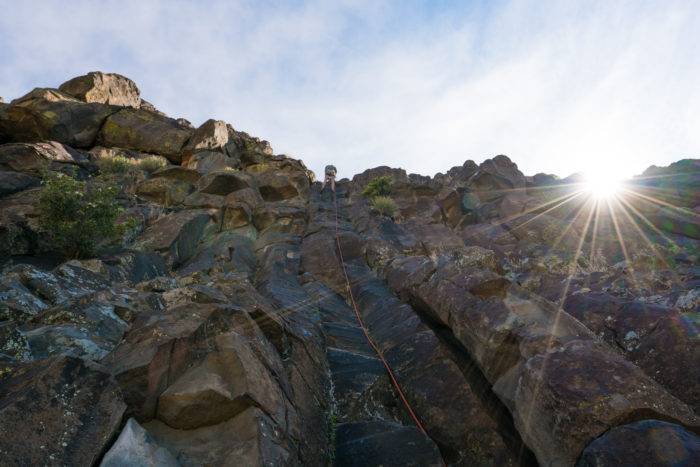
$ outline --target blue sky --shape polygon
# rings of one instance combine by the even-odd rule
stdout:
[[[226,1],[0,1],[0,95],[9,101],[37,86],[56,87],[71,77],[95,70],[122,73],[137,82],[144,97],[170,116],[187,118],[196,125],[209,118],[223,119],[240,129],[269,140],[276,152],[301,158],[316,172],[332,161],[344,177],[378,165],[391,165],[430,175],[472,159],[478,161],[501,153],[509,155],[525,173],[548,172],[564,176],[576,171],[606,170],[626,176],[638,173],[651,164],[663,165],[684,157],[700,157],[700,2],[694,1],[429,1],[240,2]]]

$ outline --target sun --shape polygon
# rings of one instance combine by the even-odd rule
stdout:
[[[620,192],[621,186],[621,180],[612,173],[591,173],[586,175],[584,186],[584,190],[597,199],[607,199],[615,197]]]

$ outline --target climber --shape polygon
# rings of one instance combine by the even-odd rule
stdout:
[[[325,188],[326,184],[329,183],[331,188],[332,192],[335,192],[335,177],[338,170],[332,165],[327,165],[325,168],[325,176],[323,184],[322,182],[321,194]]]

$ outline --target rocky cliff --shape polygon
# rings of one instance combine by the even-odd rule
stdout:
[[[561,180],[546,174],[526,176],[502,154],[479,164],[470,161],[430,178],[383,166],[339,181],[335,198],[321,188],[301,161],[273,153],[268,143],[213,119],[196,128],[183,119],[171,119],[141,98],[137,85],[121,75],[92,72],[51,89],[41,88],[0,107],[0,456],[3,465],[386,465],[549,465],[553,466],[692,465],[700,464],[700,262],[700,160],[682,160],[668,167],[651,167],[611,200],[595,199],[575,179]],[[106,179],[118,187],[116,199],[129,226],[118,239],[96,239],[95,253],[67,259],[42,221],[42,182],[58,172],[85,182],[88,191]],[[362,192],[371,180],[387,176],[396,210],[390,216],[377,213]],[[384,365],[388,365],[422,427],[415,425]],[[79,219],[86,231],[92,219]]]

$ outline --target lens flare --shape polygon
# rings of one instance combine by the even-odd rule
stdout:
[[[621,180],[612,174],[606,174],[601,173],[597,174],[587,174],[584,184],[584,189],[594,197],[598,199],[607,199],[615,197],[621,189]]]

